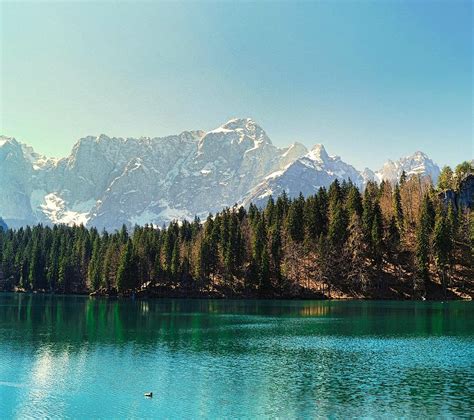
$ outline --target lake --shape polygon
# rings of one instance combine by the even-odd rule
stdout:
[[[106,417],[215,418],[258,418],[369,417],[468,417],[474,414],[474,304],[470,302],[316,301],[186,300],[110,300],[76,296],[57,296],[0,293],[0,417]],[[143,394],[153,390],[153,399],[146,399]]]

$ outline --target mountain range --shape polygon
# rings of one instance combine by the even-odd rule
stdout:
[[[0,215],[10,227],[41,223],[83,224],[101,229],[114,230],[125,224],[129,226],[148,223],[159,225],[167,223],[174,219],[205,217],[210,213],[235,204],[247,205],[252,202],[258,205],[265,203],[270,195],[277,196],[285,190],[291,198],[301,192],[305,195],[313,193],[320,187],[326,187],[334,180],[350,179],[361,188],[369,181],[397,181],[402,172],[430,176],[435,183],[441,171],[437,165],[421,151],[396,161],[387,161],[381,169],[375,172],[367,168],[360,172],[337,156],[330,156],[320,143],[309,150],[298,142],[284,148],[274,146],[264,130],[250,118],[231,120],[212,131],[186,131],[181,134],[158,138],[111,138],[105,135],[84,137],[75,144],[69,156],[59,159],[48,158],[37,153],[30,147],[10,137],[0,136]]]

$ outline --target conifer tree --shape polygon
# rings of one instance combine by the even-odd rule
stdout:
[[[179,242],[177,239],[174,243],[171,260],[171,265],[170,270],[172,276],[175,280],[180,272],[180,251]]]
[[[382,216],[380,207],[378,203],[376,202],[373,207],[373,215],[371,231],[371,241],[370,241],[372,248],[372,254],[376,262],[376,263],[380,263],[382,252],[382,245],[383,231]]]
[[[456,166],[455,171],[455,183],[454,188],[458,189],[461,182],[468,174],[474,173],[474,168],[472,163],[467,161],[464,161]]]
[[[279,221],[277,221],[272,231],[271,238],[271,260],[274,272],[278,280],[282,279],[281,278],[281,271],[282,249],[282,240],[280,230]]]
[[[300,197],[292,202],[289,207],[288,212],[287,221],[288,231],[290,238],[294,241],[299,243],[304,240],[304,200],[301,195]]]
[[[400,186],[403,187],[405,184],[407,180],[407,176],[405,170],[402,170],[402,171],[399,181]]]
[[[394,215],[390,220],[387,235],[387,242],[390,250],[392,254],[397,254],[399,250],[400,242],[400,234],[396,220]]]
[[[347,278],[351,286],[355,287],[357,289],[366,290],[370,283],[370,272],[367,266],[367,259],[369,255],[369,251],[363,230],[361,217],[355,212],[354,212],[351,217],[349,225],[349,236],[344,248],[344,255],[348,262]]]
[[[273,226],[275,222],[276,216],[275,218],[276,214],[275,202],[271,194],[268,200],[264,213],[269,227]]]
[[[346,215],[340,200],[331,206],[331,210],[329,226],[328,235],[328,239],[331,245],[335,248],[336,252],[340,249],[344,243],[346,239],[347,231],[347,224]]]
[[[121,254],[120,260],[117,272],[117,290],[121,292],[133,289],[136,287],[136,263],[134,255],[132,243],[129,238]]]
[[[88,268],[88,282],[90,287],[93,291],[97,290],[100,286],[101,280],[101,272],[100,268],[101,262],[101,252],[100,254],[101,249],[100,238],[96,237],[92,248],[92,256]]]
[[[271,290],[270,273],[270,260],[268,252],[266,246],[263,251],[262,258],[260,264],[259,271],[260,283],[259,288],[263,293],[267,293]]]
[[[361,218],[363,212],[362,199],[361,195],[358,188],[352,185],[347,194],[346,204],[346,208],[348,213],[348,217],[351,218],[355,214]]]
[[[341,203],[343,199],[343,196],[341,187],[339,182],[337,178],[329,186],[328,195],[329,208],[331,208],[331,206],[335,206],[336,203]]]
[[[374,215],[373,208],[373,199],[370,190],[366,189],[364,192],[363,206],[362,219],[362,228],[367,242],[371,245],[371,234],[373,222]]]
[[[44,263],[41,251],[39,245],[37,238],[32,247],[31,259],[28,280],[30,288],[33,290],[43,289],[45,286],[45,280]]]
[[[438,178],[438,189],[440,190],[444,190],[453,189],[454,187],[454,174],[452,170],[449,166],[444,166],[442,169],[440,174]]]
[[[253,241],[253,258],[255,262],[256,266],[260,266],[262,259],[263,252],[265,248],[266,242],[266,231],[264,219],[261,217],[256,224]]]
[[[329,200],[327,192],[325,188],[321,187],[318,191],[317,198],[318,198],[319,210],[321,217],[321,232],[326,236],[328,231],[329,217]]]
[[[439,212],[436,218],[433,235],[433,250],[435,262],[440,274],[443,286],[446,291],[447,282],[446,275],[447,267],[450,261],[450,255],[452,251],[452,239],[449,225],[443,212]]]
[[[426,279],[428,278],[428,268],[430,249],[431,216],[428,210],[428,206],[424,206],[425,210],[421,212],[416,232],[416,249],[415,254],[417,271],[421,278]]]
[[[429,195],[430,194],[425,194],[423,198],[422,206],[421,211],[421,218],[424,222],[425,223],[429,233],[431,233],[433,229],[435,221],[436,212],[432,201]]]
[[[401,199],[400,188],[398,184],[396,184],[394,189],[393,196],[393,212],[397,226],[398,229],[400,233],[403,231],[404,224],[404,220],[403,209]]]

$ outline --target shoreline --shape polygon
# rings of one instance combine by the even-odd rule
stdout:
[[[185,293],[158,293],[151,291],[141,291],[126,293],[67,292],[69,293],[41,291],[15,290],[2,290],[0,293],[6,293],[32,295],[55,296],[79,296],[112,300],[136,300],[183,299],[198,300],[202,299],[225,300],[243,300],[266,301],[277,301],[281,300],[290,301],[306,301],[310,300],[319,301],[415,301],[424,302],[463,301],[468,302],[474,300],[469,297],[464,298],[458,295],[452,295],[445,297],[426,297],[425,299],[408,297],[404,298],[398,298],[378,296],[369,297],[347,296],[328,296],[317,293],[297,296],[286,295],[264,296],[235,294],[231,295],[224,295],[217,293],[201,292],[193,293],[189,292]]]

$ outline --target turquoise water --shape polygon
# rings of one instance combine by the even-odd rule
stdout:
[[[170,300],[112,301],[82,297],[0,294],[0,417],[84,417],[236,418],[277,417],[281,418],[346,417],[471,417],[474,413],[474,304],[470,302],[370,302]],[[143,398],[146,391],[154,391],[153,399]]]

